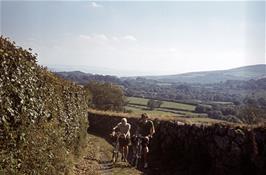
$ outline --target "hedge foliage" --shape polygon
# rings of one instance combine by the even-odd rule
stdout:
[[[87,118],[88,94],[83,88],[61,79],[37,64],[36,55],[31,53],[31,49],[27,50],[16,46],[14,42],[10,42],[8,38],[1,36],[0,41],[0,115],[0,173],[13,174],[69,174],[73,165],[72,161],[79,153],[86,142],[86,132],[88,125]]]

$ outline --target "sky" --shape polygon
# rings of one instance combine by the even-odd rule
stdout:
[[[177,1],[173,2],[153,1],[137,1],[131,2],[109,1],[1,1],[1,34],[15,41],[18,45],[28,48],[32,48],[34,53],[38,53],[38,64],[52,66],[58,65],[70,67],[87,67],[95,71],[90,73],[98,73],[103,70],[108,74],[121,76],[156,75],[176,74],[187,72],[228,69],[243,66],[257,64],[265,64],[265,1],[240,1]]]

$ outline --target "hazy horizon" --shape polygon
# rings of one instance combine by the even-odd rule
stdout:
[[[40,2],[33,1],[13,2],[1,1],[1,35],[9,37],[25,48],[32,48],[34,53],[38,53],[38,62],[42,65],[61,65],[74,66],[81,65],[85,67],[100,68],[104,71],[119,71],[115,75],[122,76],[161,75],[177,74],[189,72],[215,70],[222,70],[257,64],[265,64],[265,1],[249,2],[213,2],[209,1],[199,2],[132,2],[88,1],[73,2],[65,1],[56,2],[52,1]]]
[[[204,70],[196,71],[198,70],[187,72],[182,72],[174,74],[154,74],[147,72],[137,72],[133,70],[122,70],[118,68],[119,69],[113,69],[101,67],[95,67],[79,65],[42,65],[45,66],[52,71],[59,72],[66,72],[79,71],[84,73],[99,74],[106,75],[110,75],[120,77],[128,77],[147,76],[159,76],[176,75],[190,73],[202,72],[215,71],[223,71],[235,69],[245,67],[253,66],[264,65],[265,67],[265,74],[266,72],[266,64],[257,64],[253,65],[248,65],[239,67],[235,67],[227,69],[222,69],[208,70]]]

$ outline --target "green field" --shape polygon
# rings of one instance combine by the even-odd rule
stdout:
[[[141,113],[145,113],[153,115],[160,115],[177,116],[196,117],[206,117],[206,114],[199,114],[194,112],[195,110],[195,105],[191,105],[187,104],[173,102],[163,101],[163,102],[160,108],[156,108],[153,110],[149,110],[148,106],[147,108],[147,103],[149,99],[145,98],[131,97],[129,97],[127,98],[129,102],[127,106],[126,105],[126,110],[131,111],[136,114],[140,115]]]
[[[128,100],[130,104],[137,104],[146,106],[146,105],[148,101],[148,99],[136,97],[127,97],[127,101]]]
[[[164,101],[162,105],[161,104],[161,108],[170,108],[180,110],[195,111],[195,107],[194,105],[182,104],[183,103],[170,102]]]
[[[165,111],[161,111],[157,109],[151,110],[146,109],[148,108],[141,108],[134,106],[128,105],[130,106],[126,106],[126,110],[130,110],[131,111],[135,114],[140,115],[143,113],[146,113],[152,115],[172,115],[177,116],[181,116],[183,115],[177,114],[176,114],[169,112]]]
[[[161,106],[161,108],[165,108],[177,110],[193,111],[195,110],[195,106],[193,105],[186,104],[174,102],[162,101],[164,103]],[[129,99],[129,104],[134,104],[146,106],[149,99],[144,98],[132,97],[127,97],[128,101]]]

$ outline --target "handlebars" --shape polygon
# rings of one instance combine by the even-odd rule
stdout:
[[[110,136],[115,137],[119,137],[123,136],[126,137],[125,134],[121,133],[123,132],[117,131],[112,131],[112,134],[111,132]],[[135,134],[130,137],[134,137],[140,139],[149,139],[149,140],[153,137],[149,136],[143,136],[140,134]]]
[[[118,131],[113,131],[110,135],[110,136],[115,137],[120,137],[124,135],[125,138],[125,134],[122,133]]]

